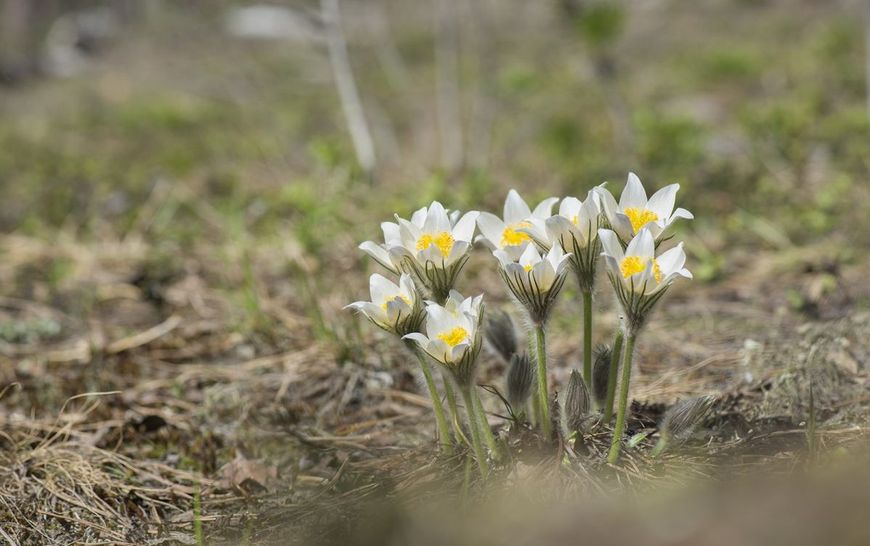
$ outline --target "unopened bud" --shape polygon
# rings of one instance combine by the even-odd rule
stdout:
[[[590,411],[591,401],[588,389],[583,379],[577,370],[573,370],[571,374],[566,394],[564,411],[566,419],[566,423],[569,431],[578,431],[582,429],[583,425],[587,418]]]
[[[707,395],[680,401],[667,410],[663,417],[659,427],[661,435],[670,442],[683,442],[691,436],[697,426],[702,423],[707,416],[715,400],[714,396]]]
[[[526,353],[518,354],[514,353],[510,360],[510,365],[507,378],[508,401],[514,410],[519,410],[524,407],[532,392],[535,380],[534,369],[531,360]]]
[[[505,362],[511,362],[512,357],[517,351],[517,343],[516,334],[513,321],[507,312],[500,310],[494,310],[489,313],[486,320],[485,336],[487,340],[496,352],[503,358]]]
[[[594,354],[594,361],[592,377],[592,389],[594,398],[598,407],[603,407],[606,402],[612,355],[612,349],[607,345],[601,344],[596,347]]]

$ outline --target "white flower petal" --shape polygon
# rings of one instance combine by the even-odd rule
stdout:
[[[384,236],[384,240],[386,244],[400,244],[401,240],[399,225],[393,222],[382,222],[380,225]]]
[[[532,211],[531,216],[537,218],[545,218],[549,217],[552,213],[552,209],[555,204],[560,200],[556,197],[551,197],[544,200],[536,206],[534,210]]]
[[[669,219],[668,224],[679,218],[688,219],[694,219],[694,215],[689,211],[683,208],[677,208],[673,213]]]
[[[503,234],[506,224],[494,214],[486,212],[481,212],[477,218],[477,223],[482,234],[494,248],[500,248]]]
[[[647,203],[646,193],[640,180],[634,172],[629,173],[627,182],[620,199],[619,204],[619,208],[623,210],[627,208],[635,207],[644,208]]]
[[[359,245],[359,248],[365,252],[382,266],[395,273],[397,269],[393,263],[389,252],[383,247],[371,241],[365,241]]]
[[[526,220],[532,216],[531,211],[526,203],[514,189],[510,189],[504,204],[504,220],[506,224],[512,224]]]
[[[627,256],[637,256],[643,258],[653,258],[655,247],[654,239],[648,228],[642,228],[638,234],[630,241],[626,249],[625,254]]]
[[[663,275],[667,276],[676,271],[680,270],[686,262],[686,256],[683,248],[683,244],[681,241],[677,246],[666,251],[659,256],[656,260]]]
[[[613,257],[615,260],[620,261],[624,258],[624,251],[615,232],[605,229],[599,229],[598,232],[599,240],[601,241],[604,252],[605,255]]]
[[[446,211],[441,203],[437,201],[433,201],[428,208],[426,218],[422,230],[423,232],[430,233],[451,232],[451,223]]]
[[[647,209],[653,212],[657,215],[659,221],[663,223],[669,219],[673,211],[674,207],[676,194],[680,186],[679,184],[671,184],[659,190],[651,196],[646,206]]]
[[[373,303],[380,305],[384,303],[387,299],[394,297],[400,293],[400,288],[388,279],[379,274],[375,273],[370,276],[370,292]]]
[[[473,238],[477,219],[480,213],[477,211],[469,211],[462,216],[452,229],[451,233],[456,241],[460,241],[471,242]]]

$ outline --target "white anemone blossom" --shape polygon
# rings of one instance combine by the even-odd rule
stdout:
[[[540,247],[547,248],[559,245],[571,254],[571,261],[582,289],[591,292],[594,284],[596,263],[600,252],[597,242],[600,215],[601,211],[597,194],[591,190],[584,201],[574,197],[565,197],[560,204],[558,213],[542,221],[535,219],[531,221],[531,227],[526,230]]]
[[[463,298],[456,291],[452,291],[445,306],[430,301],[426,307],[425,333],[409,333],[402,338],[415,342],[425,353],[448,369],[460,385],[469,385],[473,378],[475,364],[482,344],[481,327],[483,314],[482,296]]]
[[[411,277],[406,274],[402,274],[398,285],[379,274],[372,274],[369,280],[371,301],[360,301],[352,303],[345,307],[358,311],[376,325],[387,331],[401,336],[413,332],[418,331],[424,318],[423,307]]]
[[[457,275],[467,260],[475,231],[475,223],[479,213],[471,210],[460,217],[457,212],[449,214],[439,202],[435,201],[429,207],[417,211],[410,221],[397,217],[398,227],[398,238],[393,238],[385,245],[391,263],[411,271],[430,291],[437,300],[446,299],[455,282]]]
[[[684,267],[686,256],[681,243],[656,257],[655,241],[651,231],[644,227],[629,243],[624,251],[616,233],[607,229],[598,230],[603,249],[602,255],[608,270],[608,274],[631,327],[636,329],[642,326],[649,311],[677,277],[692,278],[691,272]]]
[[[517,260],[531,240],[531,236],[522,229],[532,227],[532,220],[538,220],[543,221],[551,215],[553,205],[558,202],[558,198],[553,197],[543,200],[532,211],[516,190],[511,189],[506,198],[504,205],[502,218],[487,212],[481,212],[477,220],[481,233],[478,239],[483,241],[494,250],[500,250],[508,254],[512,260]]]
[[[564,283],[571,254],[565,254],[560,244],[554,244],[546,254],[542,255],[534,245],[528,245],[518,260],[514,261],[508,253],[502,250],[492,252],[500,263],[500,273],[507,287],[528,312],[532,321],[537,324],[544,324]]]
[[[671,184],[659,190],[648,199],[644,187],[636,174],[629,173],[627,182],[618,204],[611,193],[603,187],[596,188],[605,214],[612,228],[624,244],[646,227],[655,240],[659,240],[666,228],[679,218],[690,219],[695,218],[688,210],[681,208],[674,209],[676,193],[679,189],[680,184]]]

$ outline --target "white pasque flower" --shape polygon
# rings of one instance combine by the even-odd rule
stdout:
[[[460,384],[469,384],[472,378],[474,366],[481,347],[482,296],[463,298],[453,290],[445,307],[431,301],[426,307],[425,333],[409,333],[402,338],[414,342],[433,359],[450,369]]]
[[[545,199],[532,210],[515,189],[511,189],[508,194],[504,203],[503,218],[487,212],[481,212],[477,219],[478,225],[482,235],[477,238],[484,241],[494,250],[502,250],[511,256],[512,260],[518,259],[527,245],[531,242],[531,237],[522,228],[530,228],[532,219],[544,220],[550,216],[553,205],[558,202],[558,198],[553,197]]]
[[[502,250],[492,252],[500,263],[500,273],[507,287],[528,312],[533,322],[540,324],[546,320],[565,279],[571,253],[566,254],[559,244],[554,244],[546,254],[542,255],[534,245],[527,245],[518,261],[514,261],[508,253]]]
[[[645,227],[649,229],[654,239],[658,240],[666,228],[678,218],[693,219],[694,217],[688,210],[681,208],[674,209],[676,192],[679,190],[680,184],[671,184],[659,190],[648,199],[644,187],[635,173],[629,173],[627,182],[618,204],[612,194],[602,186],[596,189],[606,216],[613,229],[623,242],[629,241]]]
[[[397,217],[399,236],[397,240],[393,239],[388,250],[394,261],[409,257],[421,264],[433,263],[435,267],[447,267],[455,263],[466,255],[471,245],[475,229],[475,222],[479,213],[471,210],[456,220],[456,214],[450,215],[439,202],[435,201],[429,207],[417,211],[411,221]]]
[[[599,223],[600,207],[597,196],[594,192],[590,190],[585,201],[572,196],[562,199],[557,214],[542,219],[534,218],[529,222],[531,226],[526,227],[522,230],[529,234],[539,246],[549,249],[555,243],[559,243],[568,250],[585,248],[597,238],[597,232]]]
[[[630,327],[637,329],[644,323],[647,314],[654,304],[677,277],[692,278],[691,272],[683,267],[687,259],[681,243],[657,256],[655,254],[655,241],[649,228],[643,228],[630,242],[624,251],[615,231],[603,229],[598,231],[603,249],[602,255],[607,267],[609,276],[625,313]]]
[[[402,274],[398,285],[379,274],[372,274],[369,281],[371,301],[360,301],[352,303],[345,307],[356,310],[364,315],[372,322],[383,329],[401,336],[418,330],[423,320],[423,306],[419,298],[412,279],[408,274]]]

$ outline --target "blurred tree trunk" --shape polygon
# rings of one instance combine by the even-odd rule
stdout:
[[[341,24],[339,0],[321,0],[321,11],[326,30],[330,62],[335,82],[358,162],[367,175],[372,176],[376,167],[376,159],[374,145],[348,57],[347,47]]]
[[[463,134],[461,120],[459,74],[459,46],[458,25],[454,0],[436,0],[435,56],[436,66],[436,105],[440,143],[441,165],[449,174],[457,173],[462,167],[464,162],[463,151]]]

